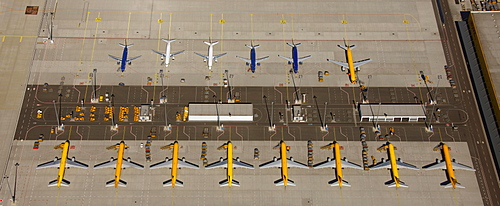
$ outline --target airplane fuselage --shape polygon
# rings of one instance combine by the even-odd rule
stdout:
[[[119,143],[118,149],[118,153],[116,165],[115,172],[115,180],[114,178],[115,187],[118,187],[121,175],[121,173],[123,166],[122,167],[123,161],[124,151],[126,146],[124,142],[123,141]]]
[[[339,187],[342,187],[342,180],[343,176],[342,171],[342,163],[340,153],[340,147],[339,143],[335,142],[334,147],[334,156],[336,163],[336,169],[335,167],[336,172],[336,176],[338,181]]]
[[[350,47],[348,45],[346,51],[345,49],[347,64],[348,62],[349,69],[348,67],[349,71],[348,74],[351,82],[352,84],[356,83],[357,79],[356,72],[356,68],[354,67],[354,63],[352,55],[352,51]]]
[[[293,63],[292,65],[294,73],[298,73],[299,67],[298,52],[297,45],[294,45],[292,48],[292,57]]]
[[[164,61],[166,67],[170,66],[169,65],[170,58],[171,54],[170,51],[171,53],[171,45],[170,43],[172,42],[167,42],[165,54]]]
[[[175,187],[176,182],[177,178],[178,164],[178,152],[179,146],[177,140],[175,143],[174,141],[173,150],[172,164],[171,171],[171,176],[172,182],[171,180],[172,187]]]
[[[283,181],[283,185],[286,187],[288,184],[288,171],[287,160],[287,156],[286,151],[287,153],[286,144],[283,140],[280,144],[280,148],[281,162],[282,163],[281,168],[281,174]]]
[[[394,151],[394,146],[390,143],[388,142],[386,146],[385,146],[388,152],[389,157],[391,165],[391,170],[393,178],[393,180],[396,185],[396,187],[400,187],[400,182],[399,178],[398,169],[396,161],[396,157]]]
[[[124,72],[126,67],[127,62],[128,50],[128,46],[125,46],[122,54],[122,58],[120,68],[121,72]]]
[[[231,142],[228,142],[227,145],[227,174],[228,186],[230,187],[232,186],[233,178],[233,146]]]
[[[255,73],[256,67],[256,53],[255,48],[252,48],[250,52],[250,59],[251,61],[250,66],[252,73]]]
[[[207,64],[210,71],[212,69],[213,61],[213,45],[209,45],[208,51],[208,55]]]
[[[451,183],[454,189],[456,188],[457,181],[454,174],[454,171],[452,163],[449,152],[449,147],[445,144],[444,143],[441,147],[442,154],[446,164],[446,169],[450,183]]]
[[[68,157],[70,143],[68,139],[63,145],[61,159],[58,173],[57,182],[57,187],[60,187],[64,177],[65,173],[66,166],[66,162]]]

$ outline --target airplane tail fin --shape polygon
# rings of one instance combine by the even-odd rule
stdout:
[[[340,186],[338,179],[335,179],[328,182],[328,184],[330,184],[332,186]],[[351,186],[347,181],[343,180],[342,181],[342,186],[351,187]]]
[[[387,185],[389,187],[395,187],[397,186],[395,181],[394,180],[390,180],[386,182],[385,181],[385,185]],[[403,187],[407,188],[409,186],[404,183],[405,182],[400,181],[399,182],[399,187]]]
[[[225,179],[219,182],[220,187],[222,187],[229,186],[229,182],[228,179]],[[231,186],[238,186],[238,187],[240,186],[239,182],[233,179],[231,184],[233,185]]]
[[[115,185],[115,180],[114,179],[107,182],[106,183],[106,187],[114,187]],[[118,186],[122,187],[126,187],[126,184],[128,184],[124,181],[120,179],[118,183]]]
[[[275,185],[278,186],[286,186],[284,185],[284,181],[281,177],[281,179],[279,179],[275,181],[274,182]],[[297,186],[295,185],[293,180],[288,179],[287,182],[287,186]]]
[[[257,48],[251,45],[246,45],[246,44],[244,45],[250,49]]]
[[[176,41],[176,39],[169,39],[171,40],[167,39],[162,39],[162,41],[169,43]]]
[[[125,48],[125,47],[129,48],[127,47],[131,47],[135,44],[132,44],[128,45],[119,43],[120,46]]]
[[[172,179],[170,179],[168,180],[163,182],[163,187],[172,186]],[[182,181],[178,180],[176,180],[175,185],[176,186],[182,187],[184,186]]]
[[[62,179],[60,186],[63,186],[68,187],[70,183],[70,182],[64,179]],[[58,179],[54,180],[50,182],[49,181],[48,187],[58,186],[57,185],[57,180]]]
[[[218,41],[212,42],[208,42],[204,41],[204,43],[210,46],[213,46],[219,43]]]

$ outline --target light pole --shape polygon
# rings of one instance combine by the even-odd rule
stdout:
[[[317,101],[317,96],[313,96],[313,98],[315,101],[315,103],[317,110],[321,125],[320,129],[321,129],[322,132],[326,132],[327,131],[327,127],[326,126],[323,122],[321,114],[319,108]],[[325,113],[326,111],[326,103],[325,105]]]
[[[15,165],[16,169],[15,172],[16,170],[15,175],[14,190],[12,198],[13,203],[15,204],[16,198],[15,199],[16,193],[17,181],[18,169],[19,163],[16,163]]]
[[[216,128],[217,131],[223,131],[224,129],[224,128],[220,121],[220,117],[219,113],[218,108],[219,101],[217,101],[217,96],[215,95],[213,95],[215,105],[216,109],[217,120],[217,124],[218,126]]]
[[[269,128],[268,128],[270,132],[275,131],[275,126],[272,122],[272,118],[269,112],[268,106],[267,103],[267,98],[264,94],[263,98],[265,102],[266,110],[268,118],[269,124]],[[272,104],[274,105],[274,101]]]

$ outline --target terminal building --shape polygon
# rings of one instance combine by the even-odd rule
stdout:
[[[422,120],[426,120],[426,116],[422,105],[418,104],[359,104],[358,109],[361,122],[365,121],[366,122],[374,121],[387,122],[417,122],[422,119]]]
[[[189,112],[188,121],[199,121],[210,122],[223,121],[227,122],[230,121],[245,122],[249,122],[253,121],[253,104],[249,103],[226,104],[218,103],[189,103]]]

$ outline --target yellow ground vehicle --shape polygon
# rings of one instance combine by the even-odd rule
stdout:
[[[188,120],[189,109],[187,105],[186,107],[185,105],[182,118],[182,122],[183,120],[184,122]]]
[[[39,119],[41,119],[43,117],[43,113],[42,110],[38,109],[40,110],[37,110],[37,114],[36,118]]]

